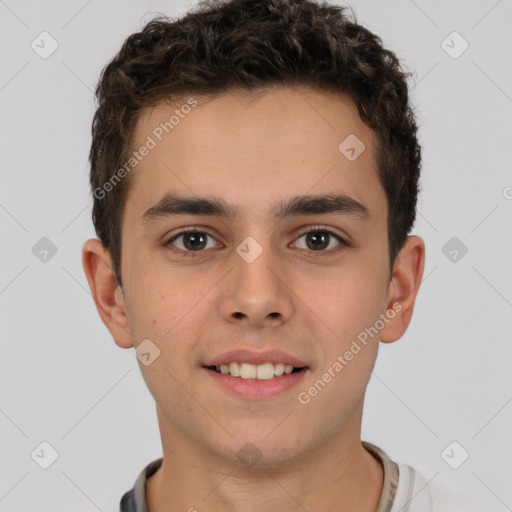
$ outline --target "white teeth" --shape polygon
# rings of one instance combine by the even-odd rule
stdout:
[[[284,364],[282,363],[278,363],[274,365],[274,374],[275,376],[279,376],[283,375],[284,371]]]
[[[270,379],[274,377],[274,365],[271,363],[264,363],[266,364],[259,365],[256,367],[256,371],[257,379],[262,380],[266,380]]]
[[[240,366],[240,377],[244,379],[255,379],[257,375],[257,369],[256,365],[244,363],[243,362]]]
[[[230,375],[234,377],[238,377],[244,379],[250,379],[267,380],[271,379],[275,376],[281,376],[284,374],[291,374],[294,368],[292,365],[281,363],[266,363],[257,365],[246,363],[231,362],[230,364],[222,364],[215,367],[218,372],[225,375]]]
[[[238,363],[236,362],[231,362],[229,366],[229,373],[234,377],[240,377],[240,367]]]

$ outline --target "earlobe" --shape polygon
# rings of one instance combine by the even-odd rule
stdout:
[[[409,236],[395,260],[388,290],[387,303],[387,309],[396,312],[385,325],[380,334],[380,341],[388,344],[401,338],[407,329],[411,320],[416,298],[422,279],[425,260],[425,245],[423,239],[418,236]]]
[[[126,310],[122,290],[117,284],[109,252],[98,239],[90,239],[84,243],[82,251],[82,263],[97,310],[103,322],[110,332],[116,344],[122,348],[129,348],[133,346],[126,315]]]

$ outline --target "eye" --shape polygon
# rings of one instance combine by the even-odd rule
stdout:
[[[299,235],[298,240],[303,238],[306,245],[305,247],[299,247],[296,242],[294,245],[302,249],[309,249],[313,252],[331,253],[343,249],[339,245],[346,246],[348,245],[346,241],[333,231],[323,226],[318,226],[314,228],[309,228],[309,230]],[[326,248],[332,247],[333,237],[338,243],[334,246],[338,248],[333,251],[325,251]]]
[[[174,235],[164,243],[164,247],[173,246],[172,250],[184,256],[197,256],[206,249],[218,248],[221,244],[208,233],[193,228]],[[343,249],[343,246],[348,246],[348,243],[338,234],[324,226],[316,226],[300,234],[296,240],[304,239],[306,245],[301,247],[296,241],[293,245],[301,249],[309,250],[309,252],[330,253]],[[335,241],[339,242],[333,248],[331,244]],[[210,245],[208,245],[208,238],[211,238]],[[325,250],[329,248],[334,250]]]
[[[195,256],[194,252],[201,252],[205,249],[217,247],[219,245],[212,236],[205,232],[194,229],[183,231],[175,235],[164,243],[165,246],[173,245],[177,248],[178,252],[181,252],[183,256]],[[208,245],[208,237],[213,241],[209,247]]]

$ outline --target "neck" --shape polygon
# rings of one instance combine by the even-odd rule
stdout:
[[[326,440],[311,453],[305,454],[299,458],[269,467],[245,467],[228,460],[223,459],[195,443],[181,432],[174,429],[159,416],[164,458],[161,468],[146,482],[146,498],[149,512],[197,511],[202,512],[254,512],[264,510],[271,512],[325,511],[332,510],[339,512],[375,512],[381,495],[383,484],[383,467],[362,445],[360,439],[360,427],[354,431],[348,428]]]

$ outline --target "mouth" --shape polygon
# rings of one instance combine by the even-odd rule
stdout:
[[[294,366],[282,362],[276,363],[268,362],[261,364],[254,364],[235,361],[225,364],[205,366],[206,369],[213,371],[219,374],[226,375],[239,379],[246,380],[255,380],[262,381],[271,380],[275,378],[300,372],[306,370],[307,366]]]
[[[307,378],[310,369],[303,360],[277,349],[271,349],[263,351],[255,351],[249,348],[241,348],[228,351],[204,362],[202,368],[206,375],[211,379],[211,383],[229,393],[245,400],[271,400],[296,387]]]

